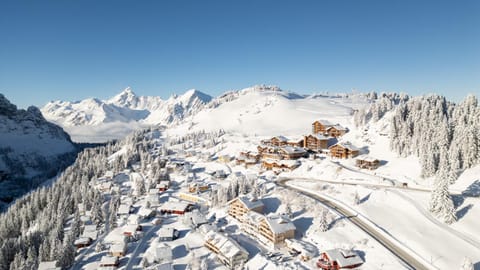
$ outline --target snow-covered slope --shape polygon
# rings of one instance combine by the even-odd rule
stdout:
[[[168,131],[181,134],[190,131],[202,130],[209,131],[222,129],[247,135],[271,136],[276,135],[299,136],[311,132],[311,124],[317,119],[328,119],[333,122],[337,122],[343,125],[351,125],[352,114],[353,110],[366,104],[365,98],[360,95],[347,97],[337,96],[333,97],[319,96],[303,96],[274,87],[262,86],[257,86],[238,91],[230,92],[215,99],[203,110],[189,118],[185,119],[184,123]]]
[[[68,134],[63,131],[62,128],[45,120],[37,107],[30,107],[26,110],[17,110],[17,107],[9,102],[1,93],[0,96],[0,170],[1,172],[0,191],[8,191],[6,186],[23,179],[27,180],[51,172],[56,172],[68,160],[66,156],[74,154],[76,149]]]
[[[45,118],[64,127],[71,135],[74,140],[79,141],[97,142],[120,138],[124,136],[133,130],[151,125],[161,124],[165,125],[175,123],[199,111],[207,103],[211,100],[210,96],[199,91],[195,90],[189,90],[184,94],[179,96],[173,95],[168,100],[163,100],[159,97],[151,96],[137,96],[129,87],[122,91],[122,92],[108,100],[103,101],[93,98],[75,102],[61,101],[52,101],[45,105],[41,110]]]

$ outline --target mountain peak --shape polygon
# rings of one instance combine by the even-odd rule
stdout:
[[[121,92],[112,98],[107,101],[107,103],[112,104],[119,106],[123,106],[130,105],[137,102],[136,101],[137,97],[130,87],[127,87]]]
[[[195,97],[196,97],[202,101],[202,102],[207,103],[212,100],[212,98],[211,96],[200,91],[195,89],[191,89],[187,91],[181,96],[184,99],[191,99]]]

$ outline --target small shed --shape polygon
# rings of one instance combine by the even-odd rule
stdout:
[[[157,233],[159,242],[160,241],[172,241],[178,238],[179,236],[179,231],[173,228],[169,228],[161,227]]]

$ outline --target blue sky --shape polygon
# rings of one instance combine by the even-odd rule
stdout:
[[[386,90],[401,91],[414,94],[437,92],[459,101],[468,93],[480,94],[480,1],[266,1],[44,1],[20,1],[0,2],[0,92],[22,108],[31,104],[41,106],[50,100],[77,100],[89,97],[109,98],[129,85],[139,95],[158,95],[164,97],[195,88],[215,96],[226,90],[243,88],[256,84],[272,84],[301,93],[328,91],[332,92]]]

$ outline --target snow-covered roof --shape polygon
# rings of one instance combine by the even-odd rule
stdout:
[[[340,131],[347,131],[347,128],[342,126],[338,124],[334,124],[336,125],[330,126],[326,129],[328,130],[332,128],[334,128]]]
[[[263,160],[266,163],[271,164],[284,165],[288,167],[293,167],[299,165],[300,165],[300,161],[296,160],[280,160],[267,158]]]
[[[85,237],[93,239],[91,240],[96,240],[98,236],[98,232],[96,231],[84,231],[82,235],[80,236]]]
[[[135,233],[139,225],[135,224],[128,224],[130,225],[126,225],[121,228],[123,228],[123,232],[130,233]]]
[[[97,225],[85,225],[84,228],[84,232],[88,232],[97,231]]]
[[[321,119],[322,120],[317,120],[313,123],[318,122],[320,123],[324,126],[331,126],[335,125],[331,122],[327,120]]]
[[[145,207],[141,207],[138,212],[138,215],[141,216],[145,217],[150,216],[153,212],[153,210]]]
[[[124,204],[120,204],[120,205],[117,211],[117,214],[121,215],[124,214],[129,214],[130,210],[130,205]]]
[[[163,238],[167,237],[171,237],[175,236],[175,229],[173,228],[168,228],[162,227],[158,230],[157,235],[158,237]]]
[[[368,162],[378,162],[379,160],[370,156],[366,155],[363,155],[356,158],[359,160],[360,160]]]
[[[282,150],[288,154],[295,154],[302,153],[306,153],[306,151],[302,148],[298,147],[286,146],[284,147],[282,147],[281,150]]]
[[[193,224],[198,225],[209,223],[208,222],[206,218],[206,217],[197,210],[198,211],[193,211],[190,215],[191,219],[193,223]]]
[[[253,200],[253,199],[246,196],[240,196],[236,198],[227,203],[230,204],[236,200],[238,200],[243,204],[244,204],[247,209],[252,209],[265,206],[264,205],[261,199]]]
[[[121,252],[125,252],[126,248],[126,244],[124,243],[116,243],[118,244],[114,244],[110,247],[110,251],[114,253]]]
[[[59,270],[62,268],[56,266],[57,261],[50,261],[46,262],[40,262],[38,266],[38,270]]]
[[[153,189],[149,189],[148,194],[155,195],[159,193],[159,190],[155,188]]]
[[[175,211],[185,211],[187,208],[189,204],[184,202],[180,202],[168,201],[166,202],[160,206],[160,210]]]
[[[326,136],[322,134],[318,133],[316,134],[311,134],[307,136],[311,136],[318,140],[329,140],[329,137]]]
[[[348,141],[346,142],[338,142],[338,143],[331,146],[328,148],[331,148],[338,145],[339,146],[344,147],[342,148],[347,148],[354,151],[359,151],[360,149],[349,142]]]
[[[102,265],[110,265],[117,264],[118,262],[118,257],[112,256],[102,256],[100,263]]]
[[[105,237],[104,242],[107,243],[114,243],[112,244],[119,243],[123,243],[125,242],[127,237],[124,235],[123,234],[123,229],[121,228],[115,228]]]
[[[265,220],[271,229],[275,234],[279,234],[296,229],[295,225],[287,218],[282,216],[266,216]]]
[[[280,135],[278,136],[276,136],[271,139],[276,139],[283,142],[287,142],[288,140],[288,138],[284,136]]]
[[[361,264],[364,262],[362,258],[355,251],[342,249],[331,249],[333,250],[328,250],[324,252],[328,257],[332,261],[336,261],[341,268],[353,265]]]
[[[74,245],[88,244],[92,242],[90,241],[93,240],[87,237],[80,237],[74,241]]]
[[[133,224],[137,225],[139,223],[140,219],[139,215],[135,214],[132,214],[128,216],[127,220],[129,224]]]
[[[215,232],[211,231],[213,232],[209,232],[206,236],[205,239],[217,247],[222,255],[228,258],[231,258],[238,254],[238,253],[249,254],[247,250],[246,250],[235,241],[232,239],[220,233]]]
[[[158,243],[157,242],[157,246],[155,248],[155,258],[158,260],[172,260],[173,256],[172,248],[164,243],[162,242]]]

